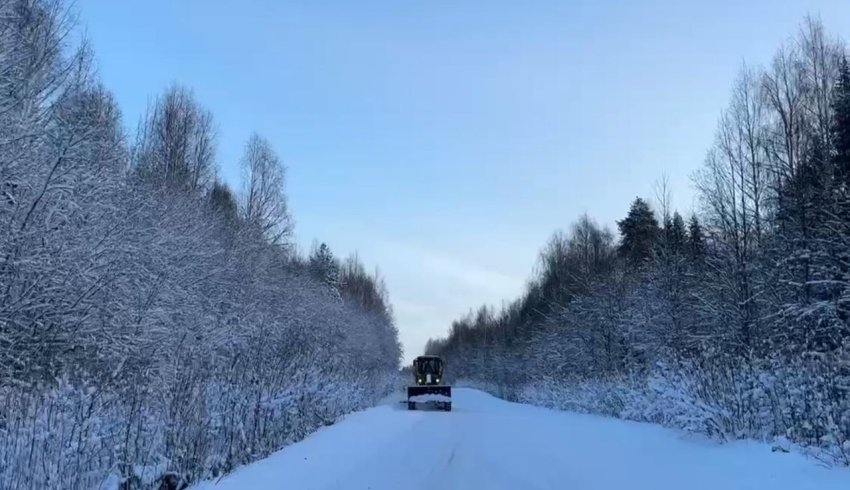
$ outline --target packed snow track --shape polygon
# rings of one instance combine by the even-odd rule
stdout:
[[[356,413],[263,460],[239,469],[219,481],[205,482],[194,488],[198,490],[446,490],[450,489],[489,490],[515,489],[614,490],[695,490],[792,489],[845,490],[850,488],[850,470],[824,468],[796,453],[772,453],[767,445],[749,442],[720,445],[655,426],[563,412],[505,402],[476,390],[458,389],[454,391],[452,412],[408,411],[399,403],[387,404]]]

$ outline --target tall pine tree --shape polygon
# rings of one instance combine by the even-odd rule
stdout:
[[[646,201],[639,197],[633,201],[628,214],[623,220],[617,222],[620,233],[622,237],[619,249],[620,254],[631,267],[638,267],[651,257],[654,248],[660,235],[660,228],[656,217]]]

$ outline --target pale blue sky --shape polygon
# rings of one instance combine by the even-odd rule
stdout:
[[[820,14],[831,33],[850,33],[850,4],[847,0],[581,1],[418,0],[354,1],[190,0],[78,0],[77,8],[97,56],[100,75],[122,104],[128,128],[133,129],[148,100],[174,80],[192,87],[200,101],[214,112],[219,130],[221,175],[237,186],[239,174],[237,164],[243,143],[254,129],[270,139],[289,167],[288,188],[299,243],[306,249],[314,238],[326,241],[338,255],[357,250],[368,266],[379,266],[388,283],[408,360],[420,352],[427,338],[444,334],[451,320],[481,303],[497,304],[520,293],[543,243],[556,228],[565,227],[585,211],[613,229],[636,195],[651,197],[652,182],[667,172],[674,187],[674,204],[689,213],[694,202],[688,178],[701,162],[734,77],[742,62],[765,64],[782,41],[795,33],[806,12]]]

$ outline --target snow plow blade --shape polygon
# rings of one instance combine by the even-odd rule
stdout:
[[[451,386],[435,385],[419,385],[415,386],[409,386],[407,391],[408,405],[408,410],[415,410],[421,408],[435,408],[439,410],[451,411]]]

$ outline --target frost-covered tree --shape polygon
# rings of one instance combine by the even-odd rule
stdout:
[[[838,183],[846,189],[850,188],[850,68],[846,55],[841,58],[832,106],[834,116],[832,122],[831,131],[834,148],[833,163]]]
[[[323,242],[314,247],[309,256],[309,266],[314,275],[319,279],[335,290],[338,290],[340,278],[339,264],[327,244]]]
[[[241,161],[244,177],[244,186],[242,198],[242,211],[245,222],[259,230],[269,242],[279,244],[286,244],[290,238],[294,225],[288,209],[285,191],[285,166],[273,149],[269,141],[257,134],[252,134],[245,146],[245,152]]]
[[[134,161],[139,176],[145,181],[161,189],[175,189],[189,191],[205,190],[214,181],[216,173],[215,151],[215,129],[212,114],[197,102],[191,90],[178,85],[173,85],[154,101],[139,124],[138,134],[134,149]]]

